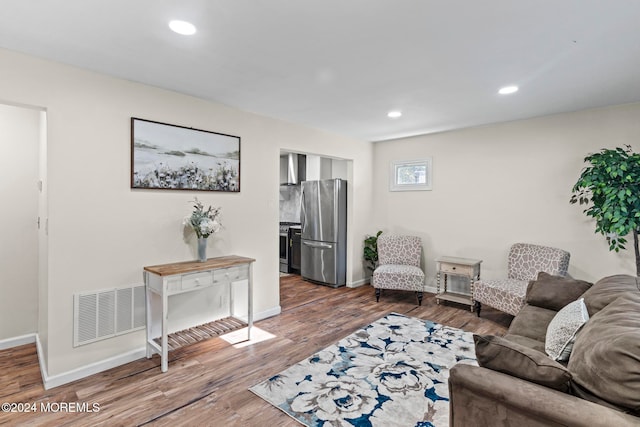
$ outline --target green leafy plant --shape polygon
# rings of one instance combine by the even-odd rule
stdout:
[[[596,227],[595,232],[603,234],[609,244],[609,250],[617,252],[621,249],[625,249],[626,240],[625,236],[632,233],[634,241],[636,268],[636,274],[640,277],[640,249],[638,239],[638,234],[640,230],[640,153],[634,153],[631,146],[626,144],[625,148],[603,149],[596,153],[589,155],[583,160],[590,165],[585,167],[573,188],[570,203],[589,206],[582,212],[596,221]]]
[[[382,233],[382,231],[378,231],[375,235],[371,236],[367,236],[364,241],[364,246],[363,257],[366,263],[366,267],[373,272],[375,269],[377,264],[378,258],[377,239]]]

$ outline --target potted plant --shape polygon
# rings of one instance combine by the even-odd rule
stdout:
[[[625,249],[626,237],[629,233],[633,234],[637,277],[640,276],[640,249],[638,239],[638,233],[640,229],[640,153],[634,153],[630,145],[626,145],[625,148],[603,149],[596,153],[588,155],[584,160],[590,165],[585,167],[573,188],[570,203],[589,206],[582,212],[596,220],[596,231],[604,235],[609,243],[609,250],[617,252],[621,249]]]
[[[375,235],[371,236],[367,236],[364,241],[364,246],[363,257],[365,261],[367,269],[374,271],[377,265],[378,260],[377,239],[382,233],[382,231],[378,231]]]

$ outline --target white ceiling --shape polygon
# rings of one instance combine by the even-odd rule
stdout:
[[[173,0],[2,0],[0,7],[0,46],[69,64],[223,103],[234,107],[360,139],[374,141],[603,106],[640,101],[640,1],[622,0]],[[191,20],[199,30],[194,36],[180,36],[167,29],[169,19]],[[507,97],[496,94],[499,87],[511,84],[519,85],[521,91]],[[385,117],[390,109],[404,112],[398,120]]]

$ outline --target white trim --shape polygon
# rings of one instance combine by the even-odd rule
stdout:
[[[65,372],[55,375],[49,376],[43,359],[43,353],[39,338],[37,334],[33,334],[32,341],[36,342],[41,373],[44,387],[46,390],[87,377],[130,362],[146,357],[146,348],[144,347],[137,349],[96,362]],[[277,315],[281,313],[281,307],[277,306],[253,315],[255,321],[265,319]]]
[[[424,288],[424,292],[426,292],[436,294],[437,292],[437,288],[432,286],[425,286]]]
[[[366,278],[355,281],[347,285],[349,287],[354,288],[367,284],[369,284],[372,278],[370,277],[366,277]],[[436,294],[437,292],[437,288],[433,286],[424,286],[424,291],[422,292],[426,292]]]
[[[29,334],[0,340],[0,350],[2,350],[27,344],[35,343],[37,335],[36,333]]]
[[[133,361],[146,357],[146,348],[143,347],[115,356],[96,362],[65,372],[53,376],[49,376],[43,367],[42,363],[40,364],[44,387],[46,390],[84,378]]]
[[[40,369],[41,376],[44,387],[47,389],[46,385],[47,371],[46,364],[44,358],[44,353],[40,339],[38,334],[36,334],[36,345],[37,353]]]
[[[263,311],[259,313],[254,313],[253,318],[253,322],[254,322],[278,315],[281,313],[281,306],[277,306],[270,309]],[[243,321],[247,323],[247,316],[239,316],[238,318]]]
[[[365,277],[367,278],[360,279],[347,284],[347,287],[354,288],[356,288],[364,285],[370,283],[371,278],[369,277]]]
[[[396,191],[428,191],[432,190],[432,157],[426,157],[419,160],[395,161],[390,161],[389,182],[389,191],[395,192]],[[413,166],[425,167],[425,183],[420,183],[404,184],[398,181],[398,169],[405,167],[410,167]]]
[[[269,309],[258,313],[254,313],[254,314],[253,318],[254,322],[278,315],[281,313],[281,306],[278,305]]]

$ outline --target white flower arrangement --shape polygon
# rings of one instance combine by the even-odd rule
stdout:
[[[210,206],[205,210],[203,204],[196,197],[194,201],[194,210],[190,216],[186,217],[183,223],[191,227],[199,238],[207,238],[212,234],[218,232],[222,228],[222,224],[220,220],[221,208],[219,207],[213,208],[215,207]]]

